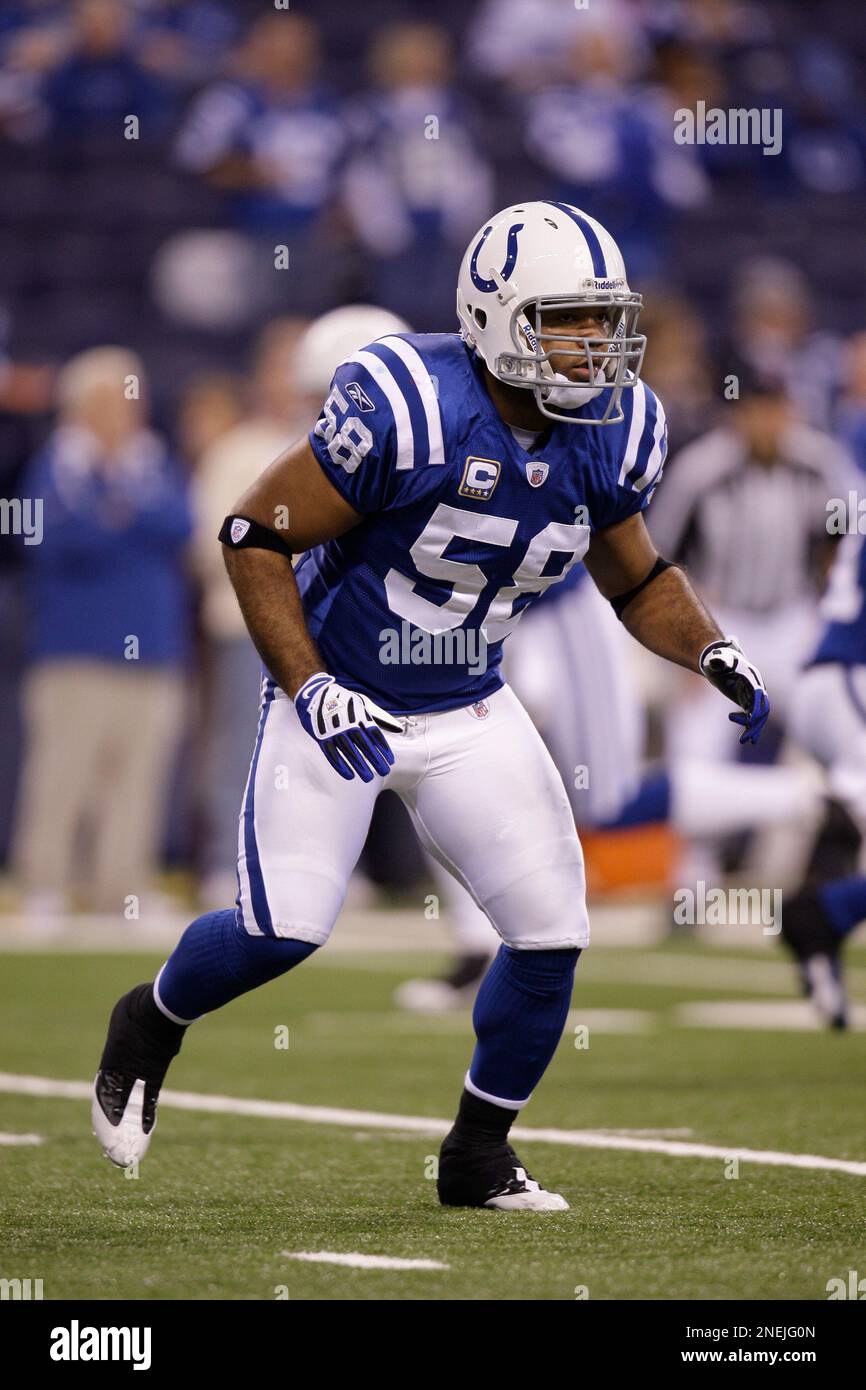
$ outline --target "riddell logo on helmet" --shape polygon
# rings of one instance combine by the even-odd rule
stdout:
[[[583,282],[583,287],[592,289],[603,290],[615,290],[623,288],[625,284],[624,278],[617,278],[604,280],[587,278]]]
[[[538,341],[534,332],[528,323],[522,324],[522,326],[525,337],[532,351],[537,353],[538,347]]]

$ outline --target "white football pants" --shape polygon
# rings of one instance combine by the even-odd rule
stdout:
[[[246,931],[324,944],[342,906],[350,875],[364,844],[377,795],[386,788],[396,791],[406,805],[423,845],[462,883],[508,945],[525,950],[586,947],[589,938],[583,857],[564,784],[528,714],[507,685],[482,702],[452,711],[405,717],[402,734],[387,734],[396,761],[387,778],[343,780],[300,724],[294,705],[284,693],[265,682],[258,734],[239,823],[239,914]]]

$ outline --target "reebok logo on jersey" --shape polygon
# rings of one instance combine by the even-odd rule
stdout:
[[[345,392],[361,412],[371,412],[375,410],[375,406],[358,382],[353,381],[346,384],[345,388]]]
[[[471,456],[466,459],[463,476],[458,489],[459,495],[480,500],[487,500],[492,494],[498,482],[502,465],[497,461]]]
[[[540,461],[528,461],[525,466],[527,479],[532,487],[538,487],[542,485],[548,476],[549,470],[549,466],[546,462]]]
[[[250,528],[250,521],[240,518],[235,518],[232,522],[230,529],[230,538],[235,545],[246,535]]]

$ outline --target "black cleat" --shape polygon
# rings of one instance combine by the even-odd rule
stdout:
[[[154,1002],[152,984],[144,984],[136,987],[118,1001],[111,1015],[108,1035],[95,1081],[91,1112],[94,1132],[106,1157],[119,1166],[126,1167],[144,1157],[155,1127],[158,1095],[170,1062],[180,1049],[185,1027],[174,1023],[163,1015]]]
[[[561,1195],[544,1190],[528,1173],[509,1144],[505,1143],[494,1146],[467,1146],[454,1141],[450,1134],[443,1142],[440,1154],[437,1187],[440,1203],[444,1206],[487,1208],[505,1210],[566,1211],[569,1205]]]
[[[842,940],[827,918],[817,893],[804,889],[784,904],[781,919],[781,937],[796,958],[803,992],[812,1002],[821,1021],[834,1029],[843,1030],[848,1027],[848,1006],[842,975],[841,948]]]

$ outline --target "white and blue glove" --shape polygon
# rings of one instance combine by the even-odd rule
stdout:
[[[741,708],[744,713],[733,713],[728,716],[731,721],[744,727],[739,742],[756,744],[769,716],[770,707],[767,691],[760,673],[747,659],[734,636],[709,643],[701,654],[699,665],[701,673],[722,693]]]
[[[375,775],[387,776],[394,761],[394,755],[381,729],[401,733],[402,724],[365,695],[341,687],[330,674],[319,672],[309,677],[294,696],[294,703],[303,726],[308,734],[317,741],[329,763],[345,780],[351,780],[356,774],[365,782],[371,782]]]

